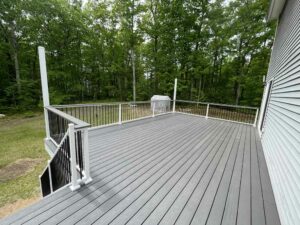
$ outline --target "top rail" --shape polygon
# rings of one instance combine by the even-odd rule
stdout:
[[[191,114],[203,116],[206,118],[211,118],[241,123],[248,124],[256,126],[258,112],[258,108],[254,107],[243,106],[233,105],[222,104],[203,102],[190,101],[180,100],[176,100],[176,112],[186,113]]]
[[[46,106],[45,109],[47,112],[48,121],[48,125],[46,126],[49,130],[48,129],[49,136],[46,137],[51,140],[58,146],[62,140],[64,136],[67,131],[69,123],[70,124],[74,124],[75,130],[77,131],[82,130],[91,126],[90,124],[83,121],[51,106]]]
[[[75,129],[80,129],[92,126],[90,124],[85,122],[70,115],[59,110],[52,106],[48,106],[44,108],[48,109],[47,110],[52,112],[68,121],[70,122],[68,123],[73,123],[75,125]]]
[[[151,101],[134,101],[136,102],[130,101],[132,102],[123,102],[107,103],[94,103],[80,104],[76,104],[60,105],[53,105],[51,106],[57,109],[64,108],[80,107],[97,106],[113,106],[121,104],[138,104],[147,103],[151,103]],[[160,101],[162,101],[161,99]]]
[[[171,104],[172,100],[156,100],[154,101],[141,101],[118,103],[109,103],[83,104],[61,105],[57,105],[53,106],[59,111],[85,122],[89,124],[93,127],[104,126],[115,124],[120,124],[123,122],[133,121],[134,120],[153,116],[153,109],[155,115],[171,112]]]
[[[130,102],[98,103],[83,104],[61,105],[55,105],[51,107],[48,107],[51,111],[63,118],[75,124],[75,128],[85,127],[90,126],[94,127],[115,124],[120,124],[123,122],[151,116],[153,113],[153,109],[155,107],[154,114],[160,114],[172,111],[171,110],[170,105],[173,100],[159,100],[155,101],[140,101]],[[213,103],[196,101],[182,100],[175,100],[176,109],[175,112],[182,112],[204,116],[207,118],[215,118],[244,123],[256,125],[257,115],[258,108],[254,107],[235,105]]]
[[[222,106],[236,108],[252,109],[258,109],[257,107],[243,106],[239,105],[235,105],[223,104],[218,103],[202,102],[193,101],[185,100],[176,100],[176,102],[188,103],[201,104],[208,105],[206,104],[217,106]]]

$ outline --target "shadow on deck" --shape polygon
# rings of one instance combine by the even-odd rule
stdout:
[[[91,171],[92,183],[74,192],[64,188],[45,198],[36,204],[0,222],[4,224],[56,224],[60,223],[67,224],[162,224],[207,224],[224,225],[241,224],[276,225],[280,223],[260,140],[256,130],[252,126],[229,122],[208,119],[176,113],[129,123],[123,125],[91,130],[89,134]]]

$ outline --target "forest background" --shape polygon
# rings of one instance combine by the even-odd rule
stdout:
[[[0,0],[0,113],[18,112],[42,107],[41,86],[37,50],[38,46],[45,46],[46,52],[50,98],[51,104],[63,104],[85,102],[114,101],[132,101],[134,97],[134,89],[136,89],[136,100],[149,100],[152,95],[159,94],[172,96],[174,78],[178,78],[178,99],[255,106],[259,106],[263,90],[263,77],[267,72],[271,49],[273,44],[275,24],[267,22],[266,17],[269,4],[267,0],[117,0],[91,0],[87,1],[73,0]]]

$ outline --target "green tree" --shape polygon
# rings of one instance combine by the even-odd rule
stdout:
[[[182,99],[259,106],[262,92],[262,78],[267,72],[274,32],[274,24],[270,24],[265,20],[268,4],[267,0],[237,0],[228,2],[221,0],[212,1],[204,0],[114,0],[90,0],[85,4],[80,0],[51,0],[47,1],[31,0],[2,0],[0,6],[0,111],[29,109],[41,105],[41,92],[37,50],[38,45],[46,46],[47,54],[47,62],[51,103],[57,104],[75,102],[105,100],[146,100],[155,94],[172,95],[174,78],[179,78],[178,89],[178,98]]]

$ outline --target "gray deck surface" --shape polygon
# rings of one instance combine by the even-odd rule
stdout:
[[[2,224],[117,224],[198,224],[218,225],[222,224],[259,225],[276,225],[280,224],[260,140],[255,129],[251,126],[228,122],[207,119],[186,115],[177,114],[162,116],[118,126],[95,130],[90,132],[90,150],[92,183],[72,193],[69,188],[65,188],[45,198],[36,204],[21,211],[0,222]]]

